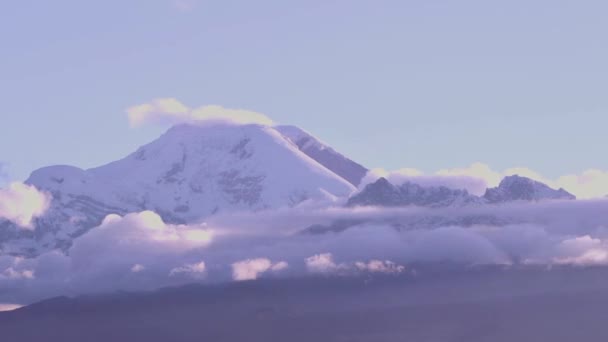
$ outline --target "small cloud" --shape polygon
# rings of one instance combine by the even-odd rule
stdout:
[[[131,272],[134,273],[138,273],[146,269],[145,268],[143,265],[139,264],[135,264],[131,269]]]
[[[306,268],[312,273],[316,273],[329,274],[327,273],[349,274],[359,272],[373,273],[396,274],[404,271],[405,267],[388,260],[383,261],[374,259],[369,261],[370,262],[357,261],[353,263],[340,263],[338,264],[334,261],[332,253],[323,253],[321,254],[314,255],[305,259]]]
[[[586,235],[564,240],[558,245],[557,245],[555,254],[562,255],[554,258],[553,257],[553,262],[559,264],[586,265],[604,265],[608,264],[608,250],[602,241],[597,238],[593,238],[589,235]]]
[[[51,200],[51,195],[47,193],[38,191],[34,186],[29,185],[18,182],[14,182],[4,189],[0,189],[0,217],[13,222],[25,229],[33,229],[32,222],[34,218],[42,216],[49,207]]]
[[[23,307],[23,305],[15,304],[4,303],[0,303],[0,312],[2,312],[13,311]]]
[[[271,268],[272,271],[276,272],[284,270],[288,268],[288,263],[284,261],[282,261],[273,265]]]
[[[356,262],[355,266],[359,271],[372,273],[395,274],[401,273],[405,271],[405,267],[388,260],[383,261],[379,260],[372,260],[366,263],[364,262]]]
[[[283,261],[273,264],[269,259],[265,258],[259,258],[255,259],[249,259],[237,262],[232,264],[233,275],[233,279],[237,281],[253,280],[257,279],[259,275],[268,271],[272,271],[276,272],[281,271],[287,268],[288,264]]]
[[[305,259],[306,268],[307,268],[309,272],[314,273],[330,273],[336,271],[341,267],[334,262],[332,253],[323,253],[321,254],[314,255]]]
[[[230,109],[215,105],[204,106],[192,109],[186,106],[174,98],[160,98],[147,103],[134,106],[127,109],[127,113],[131,126],[136,127],[147,123],[168,124],[170,125],[182,123],[197,124],[208,122],[225,122],[235,124],[257,124],[269,126],[273,125],[273,121],[263,114],[251,111],[238,109]]]
[[[12,267],[8,267],[4,272],[0,273],[0,278],[4,278],[13,280],[26,279],[33,279],[35,278],[34,271],[32,270],[20,270],[22,271],[17,270]]]
[[[191,276],[195,278],[199,278],[203,276],[206,270],[206,265],[204,261],[192,264],[188,264],[175,268],[170,271],[170,276],[174,276],[178,275],[183,274]]]

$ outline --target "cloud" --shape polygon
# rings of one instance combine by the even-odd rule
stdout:
[[[207,246],[213,241],[213,231],[202,225],[194,225],[190,226],[166,224],[159,215],[151,211],[145,211],[138,213],[127,214],[123,217],[116,215],[108,215],[100,226],[93,229],[81,237],[75,240],[69,252],[74,270],[84,270],[95,269],[99,272],[106,271],[120,271],[131,272],[134,265],[140,264],[148,267],[152,265],[161,266],[171,262],[173,258],[194,249]],[[159,263],[159,259],[164,259],[163,262]]]
[[[23,306],[18,304],[0,303],[0,312],[3,312],[16,310],[23,307]]]
[[[215,105],[204,106],[192,109],[186,106],[174,98],[160,98],[147,103],[134,106],[127,109],[127,112],[130,124],[134,127],[149,123],[166,124],[172,125],[181,123],[198,124],[209,122],[226,122],[236,124],[248,124],[273,125],[273,121],[263,114],[251,111],[236,109],[229,109]]]
[[[182,274],[188,275],[194,278],[199,278],[204,276],[206,269],[206,265],[204,261],[200,261],[200,262],[192,264],[188,264],[178,267],[172,269],[169,274],[170,276],[174,276]]]
[[[159,215],[149,211],[121,216],[110,215],[97,227],[75,240],[66,254],[56,251],[46,253],[31,259],[0,255],[0,302],[27,302],[53,296],[124,290],[130,291],[147,290],[193,282],[214,282],[251,280],[270,275],[284,277],[317,274],[331,275],[400,274],[438,263],[467,267],[471,265],[571,265],[578,266],[608,264],[608,200],[582,200],[566,202],[517,203],[501,205],[430,209],[420,208],[364,208],[284,209],[253,213],[233,213],[213,216],[204,223],[189,225],[174,225],[163,222]],[[302,234],[301,230],[313,224],[328,224],[347,219],[353,224],[345,230],[321,234]],[[490,219],[473,224],[471,218],[486,218]]]
[[[288,268],[288,263],[284,261],[280,261],[280,262],[273,264],[271,268],[272,271],[277,272],[282,271]]]
[[[51,197],[48,193],[38,191],[34,186],[29,185],[18,182],[14,182],[4,189],[0,189],[0,219],[4,218],[15,223],[25,229],[33,229],[32,223],[33,219],[42,216],[46,211],[50,205]]]
[[[405,271],[405,267],[388,260],[380,261],[382,260],[372,260],[366,263],[360,261],[355,263],[355,267],[360,271],[373,273],[394,274],[401,273]]]
[[[405,271],[405,267],[397,264],[389,260],[371,260],[367,262],[361,261],[357,261],[353,263],[341,263],[337,264],[334,260],[332,253],[321,253],[306,258],[305,262],[307,270],[312,273],[329,274],[351,274],[359,272],[368,273],[397,274]]]
[[[131,268],[131,272],[136,273],[141,272],[145,270],[145,266],[144,266],[140,264],[136,264]]]
[[[579,198],[596,198],[608,196],[608,171],[603,171],[595,169],[592,169],[581,172],[580,174],[573,174],[561,176],[554,182],[555,186],[562,187],[576,195]]]
[[[272,271],[276,272],[281,271],[287,268],[288,264],[283,261],[273,264],[269,259],[265,258],[257,258],[255,259],[249,259],[237,262],[232,264],[233,279],[237,281],[253,280],[257,279],[259,275],[268,271]]]
[[[335,263],[333,259],[333,255],[330,253],[323,253],[321,254],[314,255],[305,259],[306,267],[310,272],[315,273],[328,273],[337,271],[341,267]]]
[[[26,270],[18,271],[11,267],[8,267],[4,272],[0,273],[0,277],[2,277],[10,279],[33,279],[35,278],[33,270]]]

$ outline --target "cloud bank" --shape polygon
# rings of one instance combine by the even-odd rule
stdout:
[[[0,302],[23,303],[56,295],[123,290],[146,290],[196,281],[215,282],[252,280],[270,276],[290,277],[307,275],[341,276],[353,274],[379,274],[390,275],[414,272],[420,265],[445,262],[461,265],[569,265],[573,266],[608,265],[608,200],[560,202],[438,209],[369,208],[363,209],[336,208],[311,210],[290,209],[237,215],[216,216],[204,223],[191,225],[173,225],[165,223],[158,214],[148,211],[123,216],[109,215],[101,225],[75,240],[66,254],[55,251],[46,253],[34,259],[0,256]],[[355,223],[346,230],[321,234],[301,234],[301,229],[311,223],[329,223],[350,218]],[[485,217],[492,214],[493,220],[486,224],[458,225],[461,217]]]
[[[17,182],[13,182],[4,189],[0,189],[0,219],[5,219],[15,223],[19,226],[25,229],[32,229],[32,220],[44,214],[50,205],[51,198],[50,194],[39,191],[33,186]]]
[[[218,121],[236,124],[248,124],[273,125],[273,121],[263,114],[251,111],[238,109],[230,109],[215,105],[204,106],[192,109],[186,106],[174,98],[160,98],[147,103],[134,106],[127,109],[127,113],[131,126],[135,127],[150,123],[173,125],[181,123],[196,124]]]

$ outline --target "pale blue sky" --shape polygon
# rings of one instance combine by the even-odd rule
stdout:
[[[317,0],[295,1],[167,0],[41,1],[0,1],[0,84],[1,108],[0,161],[7,163],[11,179],[24,179],[35,168],[51,164],[71,164],[89,168],[121,157],[161,134],[161,127],[129,128],[124,108],[160,97],[174,97],[191,107],[214,104],[263,112],[278,122],[297,124],[366,166],[388,168],[413,167],[427,171],[451,167],[463,167],[480,160],[497,169],[523,165],[551,177],[591,168],[608,169],[604,148],[608,143],[608,43],[608,4],[604,1],[396,1]]]

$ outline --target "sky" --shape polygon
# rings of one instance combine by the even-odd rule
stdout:
[[[525,166],[551,178],[592,168],[608,170],[602,147],[608,145],[608,98],[605,93],[608,77],[608,46],[605,42],[608,26],[605,16],[608,6],[604,1],[408,1],[308,0],[304,1],[168,0],[93,1],[67,0],[44,1],[25,0],[0,2],[0,91],[2,102],[0,121],[0,183],[25,179],[33,169],[48,165],[67,164],[88,168],[118,159],[157,137],[167,127],[152,125],[131,128],[125,109],[157,98],[172,97],[191,107],[217,105],[263,113],[282,124],[294,124],[309,131],[349,157],[371,168],[414,168],[428,172],[483,162],[497,169]]]

